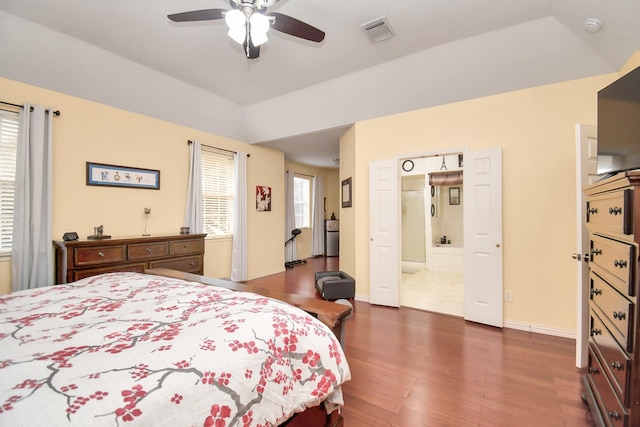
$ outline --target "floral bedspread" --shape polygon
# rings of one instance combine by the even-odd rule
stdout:
[[[112,273],[92,277],[70,284],[17,292],[0,298],[0,426],[213,426],[271,426],[282,422],[295,413],[325,401],[335,408],[343,403],[340,385],[351,377],[343,352],[334,334],[323,324],[301,310],[281,302],[248,293],[235,292],[211,286],[137,273]]]

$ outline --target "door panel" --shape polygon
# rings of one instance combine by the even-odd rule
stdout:
[[[486,150],[468,151],[464,157],[464,228],[465,238],[464,263],[465,267],[464,278],[464,318],[467,320],[499,327],[503,327],[502,278],[502,186],[501,147],[495,147]]]
[[[583,188],[597,180],[597,127],[588,125],[577,124],[575,129],[576,135],[576,191],[577,239],[576,246],[577,252],[572,255],[577,262],[577,312],[576,335],[576,367],[581,368],[586,367],[588,361],[589,297],[588,264],[584,257],[589,253],[589,238],[586,226],[586,199],[583,193]]]
[[[400,271],[399,224],[399,177],[396,159],[370,162],[370,207],[369,211],[370,223],[370,302],[374,304],[399,307],[400,303],[399,293]]]

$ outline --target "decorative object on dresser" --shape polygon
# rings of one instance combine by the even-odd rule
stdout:
[[[203,274],[204,238],[206,234],[180,234],[160,236],[146,237],[116,238],[105,240],[54,241],[56,265],[56,284],[72,282],[87,277],[107,272],[125,271],[143,273],[146,269],[162,267],[197,274]]]
[[[590,406],[595,424],[599,426],[631,427],[640,425],[640,354],[639,345],[640,335],[638,305],[639,276],[638,261],[640,238],[640,170],[617,173],[586,188],[587,204],[587,225],[590,235],[590,250],[589,279],[590,283],[588,369],[583,381],[584,389],[584,398]]]
[[[143,236],[148,236],[151,235],[147,233],[147,225],[149,216],[151,212],[151,208],[144,207],[143,210],[145,217],[144,231]]]
[[[105,226],[102,225],[94,227],[94,234],[86,237],[88,238],[86,239],[95,240],[102,240],[109,239],[112,237],[109,235],[104,235],[104,227]],[[76,239],[74,240],[77,240],[77,236]]]

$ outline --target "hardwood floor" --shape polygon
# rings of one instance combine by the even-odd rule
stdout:
[[[345,351],[353,378],[342,387],[345,397],[344,419],[346,427],[370,426],[519,426],[555,426],[578,427],[593,425],[587,407],[582,401],[581,372],[575,366],[575,340],[506,329],[499,329],[464,321],[460,318],[408,308],[388,308],[357,301],[354,314],[347,324]],[[276,288],[290,292],[319,298],[314,288],[314,271],[338,270],[338,258],[317,257],[282,273],[247,282]]]

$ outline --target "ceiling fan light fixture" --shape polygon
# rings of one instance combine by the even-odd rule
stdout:
[[[251,40],[254,46],[260,46],[268,41],[267,33],[270,27],[270,21],[266,16],[259,13],[253,13],[249,19],[250,30]]]
[[[246,32],[245,27],[240,27],[242,28],[233,28],[229,29],[228,34],[229,37],[233,40],[239,44],[243,44],[246,38]]]
[[[230,30],[238,29],[239,28],[241,29],[245,27],[246,23],[246,18],[243,12],[237,9],[227,11],[224,15],[225,21]]]

